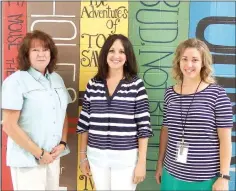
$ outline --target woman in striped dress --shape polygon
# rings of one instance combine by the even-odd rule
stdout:
[[[197,39],[190,39],[183,42],[177,47],[173,63],[173,71],[174,77],[177,81],[177,84],[167,89],[164,98],[164,109],[163,126],[161,130],[160,137],[159,158],[157,163],[156,178],[158,185],[161,181],[161,190],[228,190],[229,172],[231,156],[231,129],[233,125],[232,118],[232,109],[230,101],[226,94],[225,90],[220,86],[216,84],[212,74],[212,58],[209,50],[205,43]]]
[[[108,37],[101,50],[98,61],[98,72],[95,77],[88,82],[84,98],[83,104],[78,123],[77,133],[81,133],[80,154],[80,168],[83,174],[89,176],[90,168],[92,173],[95,184],[96,190],[135,190],[137,184],[145,179],[146,169],[146,158],[148,139],[153,134],[150,125],[150,119],[148,97],[142,80],[137,77],[137,65],[135,55],[131,44],[126,36],[115,34]]]

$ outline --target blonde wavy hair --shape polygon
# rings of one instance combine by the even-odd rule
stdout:
[[[179,44],[175,52],[174,58],[173,61],[172,73],[173,77],[177,82],[177,83],[181,83],[183,80],[183,75],[180,68],[180,61],[182,56],[184,52],[187,48],[195,48],[200,52],[202,60],[202,67],[200,72],[200,76],[203,81],[207,83],[216,83],[216,81],[214,77],[213,76],[213,63],[212,56],[206,44],[202,41],[196,38],[192,38],[187,40],[186,40]]]

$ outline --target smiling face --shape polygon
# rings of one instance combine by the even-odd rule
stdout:
[[[49,49],[44,47],[42,41],[35,39],[36,40],[32,40],[30,49],[29,50],[29,59],[31,66],[40,72],[44,74],[45,72],[45,70],[49,63],[51,58],[50,51]]]
[[[109,70],[122,70],[123,72],[123,68],[126,61],[126,56],[123,44],[122,44],[121,40],[118,39],[114,41],[114,42],[110,48],[108,52],[107,58],[107,62],[109,67]]]
[[[198,80],[201,78],[200,74],[202,66],[202,60],[200,52],[195,48],[186,48],[181,58],[180,59],[180,68],[183,75],[183,79],[185,80],[187,79],[196,80],[194,79]]]

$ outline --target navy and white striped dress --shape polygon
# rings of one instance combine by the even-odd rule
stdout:
[[[166,153],[164,161],[164,166],[170,174],[179,179],[186,181],[201,181],[208,180],[216,176],[220,169],[219,143],[217,131],[217,128],[230,128],[233,126],[232,115],[232,109],[230,101],[224,89],[218,85],[214,84],[210,84],[208,87],[201,91],[196,93],[194,100],[189,110],[186,122],[184,139],[189,145],[188,155],[186,164],[180,163],[176,161],[177,143],[181,141],[182,133],[182,129],[180,104],[182,101],[182,116],[185,117],[189,106],[193,98],[194,94],[186,95],[182,95],[182,96],[174,91],[173,87],[170,87],[166,90],[164,100],[164,111],[163,126],[168,127],[168,141]]]
[[[105,161],[110,160],[113,165],[118,165],[123,162],[127,164],[128,158],[130,158],[130,163],[136,163],[137,157],[138,139],[152,136],[153,134],[150,125],[150,118],[148,98],[143,82],[139,77],[134,77],[131,81],[121,80],[112,96],[109,96],[106,81],[93,79],[88,82],[86,92],[85,92],[83,104],[78,123],[77,129],[77,133],[88,131],[88,157],[100,160],[99,164],[101,165],[101,161]],[[130,155],[129,153],[134,153]]]

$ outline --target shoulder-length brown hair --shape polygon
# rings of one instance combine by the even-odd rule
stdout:
[[[131,80],[132,78],[133,77],[137,75],[138,68],[136,59],[132,44],[131,43],[129,39],[125,36],[121,34],[113,34],[108,37],[103,45],[99,54],[98,61],[98,71],[94,78],[104,80],[106,79],[108,75],[108,71],[109,67],[107,61],[107,56],[110,48],[116,40],[120,40],[124,48],[124,50],[126,57],[126,62],[123,68],[124,70],[124,75],[127,80]]]
[[[212,63],[213,65],[212,56],[206,44],[202,41],[196,38],[192,38],[187,40],[186,40],[179,44],[175,52],[174,58],[173,61],[172,73],[173,77],[177,82],[177,83],[181,83],[183,80],[183,75],[180,68],[180,61],[182,56],[184,52],[187,48],[195,48],[200,52],[202,60],[202,67],[200,72],[200,76],[203,81],[207,83],[216,83],[216,82],[213,76],[213,68]]]
[[[29,51],[32,46],[32,45],[35,40],[39,40],[40,44],[41,42],[44,48],[48,48],[50,51],[50,56],[51,58],[49,63],[47,67],[48,72],[51,73],[55,70],[57,59],[58,51],[56,46],[52,38],[46,33],[42,31],[38,30],[33,30],[35,31],[30,32],[29,31],[23,39],[19,47],[17,59],[18,61],[18,69],[23,71],[27,71],[30,68],[31,64],[29,58]]]

